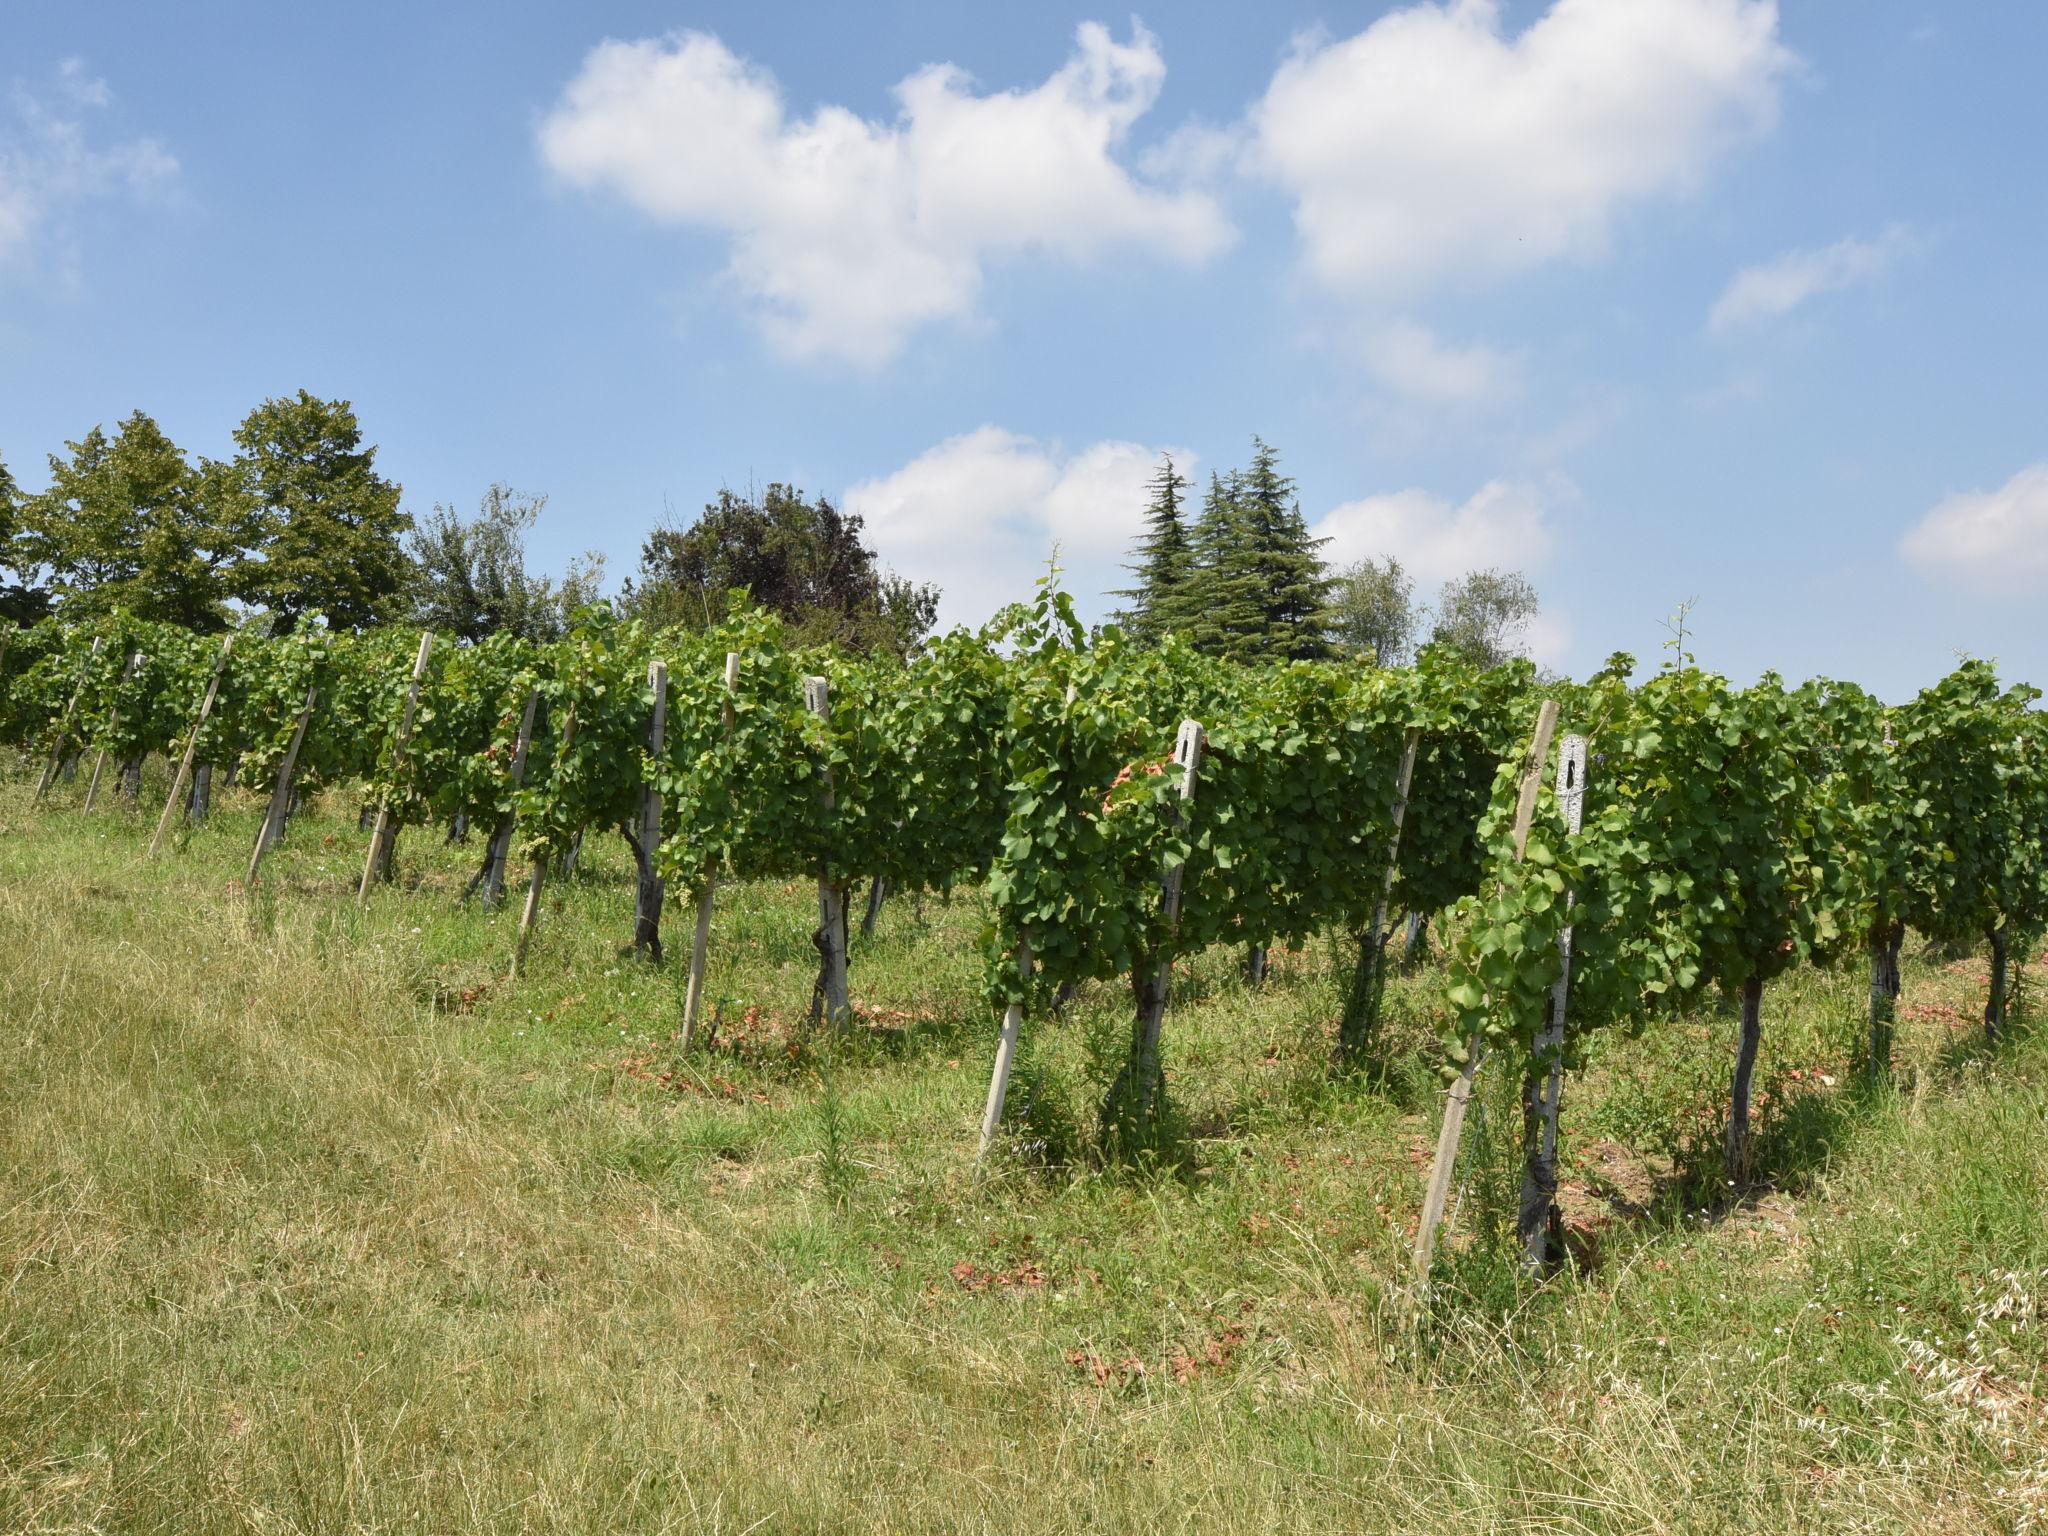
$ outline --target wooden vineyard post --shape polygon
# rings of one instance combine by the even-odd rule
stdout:
[[[818,887],[820,925],[815,939],[821,958],[819,994],[826,1023],[835,1029],[845,1028],[849,1018],[849,997],[847,975],[845,892],[834,880],[831,869],[820,868]],[[806,707],[822,720],[829,720],[829,680],[822,676],[808,676],[803,679]],[[836,807],[836,794],[829,766],[822,775],[821,804],[829,819]],[[818,1007],[814,1001],[813,1020],[817,1019]]]
[[[522,970],[538,914],[550,860],[549,848],[544,842],[536,854],[515,943],[514,955],[510,970],[510,979],[517,980]],[[565,712],[561,739],[557,754],[557,762],[566,756],[575,739],[576,729],[576,713],[573,701]]]
[[[634,947],[658,962],[663,956],[659,929],[665,895],[665,884],[658,871],[656,857],[662,835],[662,795],[655,781],[643,785],[637,840],[634,845],[637,872]],[[668,676],[665,664],[658,659],[649,662],[648,679],[651,698],[649,752],[657,774],[660,770],[665,750]]]
[[[1106,1099],[1105,1129],[1149,1137],[1158,1113],[1158,1094],[1162,1076],[1158,1049],[1168,1000],[1186,863],[1176,860],[1163,868],[1161,879],[1162,913],[1167,936],[1160,951],[1142,961],[1135,985],[1137,1004],[1130,1058]],[[1174,820],[1182,824],[1195,792],[1204,746],[1204,735],[1199,721],[1184,719],[1178,731],[1172,760],[1182,771]]]
[[[1527,1079],[1524,1091],[1525,1140],[1530,1139],[1518,1212],[1518,1235],[1523,1247],[1522,1268],[1527,1275],[1540,1275],[1549,1257],[1549,1239],[1557,1187],[1557,1145],[1565,1034],[1572,953],[1572,927],[1568,920],[1558,938],[1562,969],[1552,990],[1546,1024],[1536,1040],[1534,1056],[1544,1075]],[[1568,836],[1576,837],[1581,830],[1585,795],[1586,739],[1579,735],[1568,735],[1560,742],[1556,792]],[[1567,889],[1562,899],[1568,919],[1576,893]]]
[[[481,902],[486,909],[495,908],[503,899],[505,873],[515,821],[514,813],[508,812],[500,818],[487,842],[484,865],[470,883],[472,892],[480,883],[482,890]],[[540,694],[538,688],[530,688],[527,694],[509,768],[509,784],[515,792],[522,786]]]
[[[183,800],[191,775],[201,734],[216,702],[222,677],[231,655],[234,636],[232,632],[225,636],[200,709],[174,777],[170,792],[148,851],[151,858],[157,855]]]
[[[381,798],[358,895],[358,906],[365,902],[372,886],[388,875],[388,864],[396,834],[393,824],[388,785]],[[433,633],[422,633],[392,749],[392,771],[396,772],[402,760],[413,727],[423,680],[433,647]]]
[[[1392,888],[1398,873],[1400,844],[1421,732],[1419,727],[1409,727],[1405,733],[1403,753],[1398,769],[1387,860],[1371,926],[1361,938],[1357,967],[1340,1030],[1339,1053],[1343,1060],[1354,1062],[1362,1057],[1376,1027],[1385,981],[1385,953],[1388,941],[1387,920]]]
[[[1476,1034],[1467,1041],[1464,1067],[1448,1091],[1444,1117],[1412,1251],[1417,1302],[1425,1297],[1437,1233],[1447,1201],[1464,1120],[1473,1085],[1483,1057],[1483,1039]],[[1523,856],[1540,789],[1541,776],[1558,716],[1558,704],[1553,700],[1542,701],[1530,747],[1521,769],[1519,794],[1513,829],[1513,852],[1517,863]]]
[[[97,753],[82,811],[88,814],[94,806],[109,751],[108,746],[103,745]],[[122,674],[121,681],[125,684],[134,678],[144,661],[144,655],[140,651],[131,654]],[[110,710],[106,734],[110,740],[118,731],[120,718],[118,697]]]
[[[692,1045],[700,1012],[716,886],[716,864],[707,861],[696,901],[695,922],[679,1049],[686,1053]],[[728,652],[725,660],[724,681],[726,696],[722,711],[724,728],[728,739],[735,723],[735,697],[740,660],[739,653]]]
[[[103,648],[105,637],[95,637],[86,658],[81,665],[74,691],[59,725],[33,798],[37,802],[41,801],[56,778],[62,758],[62,749],[68,738],[72,721],[82,699],[88,677],[91,662]]]
[[[254,889],[261,863],[267,852],[281,836],[286,813],[290,803],[291,789],[297,761],[318,696],[317,686],[310,686],[295,722],[247,869],[244,882],[245,888]]]
[[[1020,997],[1006,1005],[981,1128],[975,1167],[980,1167],[992,1144],[1002,1119],[1009,1080],[1020,1035],[1024,1006]],[[1032,955],[1028,930],[1020,935],[1017,952],[1021,986],[1028,987],[1032,969]]]

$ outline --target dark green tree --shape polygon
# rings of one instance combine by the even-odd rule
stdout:
[[[0,568],[10,579],[0,581],[0,622],[24,626],[35,623],[48,612],[48,593],[33,581],[35,566],[21,542],[21,507],[23,498],[17,483],[3,461],[0,461]]]
[[[1140,644],[1155,645],[1169,634],[1188,629],[1187,587],[1194,568],[1194,553],[1183,508],[1188,481],[1178,472],[1170,457],[1164,457],[1150,484],[1150,499],[1146,512],[1147,530],[1134,547],[1138,563],[1126,568],[1139,578],[1137,586],[1114,594],[1132,600],[1131,607],[1120,617],[1126,631]]]
[[[1185,588],[1190,634],[1200,649],[1243,662],[1328,657],[1328,578],[1301,513],[1293,481],[1280,473],[1277,452],[1256,436],[1252,465],[1224,479],[1215,475],[1191,536],[1197,568]]]
[[[736,595],[785,619],[804,643],[833,643],[861,650],[908,654],[934,625],[939,597],[936,586],[914,584],[884,570],[862,538],[863,518],[840,511],[823,497],[808,501],[796,487],[772,482],[759,497],[723,490],[692,525],[657,527],[644,542],[639,576],[628,581],[620,602],[628,613],[654,623],[708,627],[724,620]]]
[[[543,642],[561,637],[575,608],[595,600],[602,557],[593,555],[573,564],[561,584],[527,570],[523,536],[533,528],[548,498],[521,493],[496,483],[485,492],[475,518],[465,519],[452,507],[438,504],[410,537],[408,546],[415,570],[411,620],[422,627],[471,643],[500,632]]]
[[[204,631],[223,628],[236,577],[247,558],[250,529],[206,494],[207,481],[148,414],[136,410],[111,439],[97,426],[78,442],[67,443],[68,457],[50,456],[50,487],[24,504],[19,544],[26,567],[48,572],[51,596],[61,612],[86,618],[120,609],[142,618]]]
[[[234,463],[259,522],[261,559],[247,567],[237,595],[275,611],[281,629],[291,629],[305,614],[320,611],[336,629],[362,629],[401,615],[412,587],[411,564],[400,542],[414,520],[399,508],[401,487],[375,473],[375,446],[366,446],[350,402],[320,400],[302,389],[295,397],[266,400],[234,432],[241,451]]]

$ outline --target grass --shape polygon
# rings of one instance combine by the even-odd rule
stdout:
[[[1709,1171],[1734,1022],[1709,1013],[1597,1039],[1565,1094],[1567,1200],[1581,1269],[1539,1289],[1517,1287],[1486,1235],[1513,1200],[1512,1085],[1492,1080],[1481,1102],[1438,1309],[1420,1332],[1396,1326],[1394,1302],[1434,1124],[1427,1050],[1438,978],[1425,971],[1392,987],[1384,1074],[1333,1082],[1325,1064],[1341,998],[1335,947],[1277,956],[1267,989],[1247,992],[1234,954],[1202,955],[1179,981],[1166,1046],[1186,1165],[1150,1176],[1098,1172],[1089,1158],[1102,1061],[1128,1020],[1125,993],[1100,986],[1027,1034],[1012,1135],[986,1181],[970,1165],[996,1020],[979,999],[978,898],[892,900],[851,968],[863,1026],[839,1043],[806,1037],[815,902],[800,885],[722,889],[713,939],[717,1038],[690,1062],[674,1058],[682,970],[622,955],[632,901],[624,850],[594,836],[579,877],[554,890],[524,979],[505,982],[515,918],[457,906],[475,847],[449,849],[423,828],[401,840],[401,887],[353,904],[364,840],[346,803],[302,817],[253,898],[237,887],[259,806],[240,794],[151,865],[148,814],[77,812],[78,785],[34,809],[17,773],[0,804],[0,1529],[43,1532],[1131,1531],[2048,1531],[2048,1047],[2023,1028],[1996,1054],[1976,1043],[1983,965],[1909,958],[1896,1088],[1853,1082],[1864,982],[1851,972],[1795,977],[1766,995],[1760,1188],[1718,1191]]]

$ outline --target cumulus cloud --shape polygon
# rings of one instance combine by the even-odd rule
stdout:
[[[2039,593],[2048,582],[2048,461],[2025,467],[1995,491],[1952,494],[1940,502],[1903,536],[1899,549],[1905,560],[1925,573],[1969,589],[1992,594]]]
[[[40,91],[18,86],[11,93],[9,118],[0,128],[0,268],[32,264],[47,239],[61,236],[66,215],[80,203],[100,197],[150,195],[166,187],[177,177],[177,161],[156,139],[145,137],[101,144],[91,135],[91,114],[107,109],[113,98],[105,82],[92,75],[81,60],[69,59],[59,65],[52,80]]]
[[[896,86],[897,118],[879,123],[834,105],[793,120],[775,79],[700,31],[641,41],[607,41],[592,50],[539,131],[545,165],[571,185],[613,193],[655,221],[718,231],[729,239],[728,275],[756,307],[773,341],[789,355],[875,366],[892,359],[919,326],[972,314],[988,260],[1025,251],[1078,261],[1118,248],[1198,263],[1229,242],[1230,224],[1210,194],[1174,182],[1139,180],[1119,158],[1131,129],[1156,101],[1166,72],[1157,39],[1135,23],[1127,43],[1087,22],[1067,63],[1034,89],[982,93],[958,67],[940,63],[914,73]]]
[[[1519,382],[1521,360],[1514,355],[1481,343],[1461,345],[1443,343],[1427,327],[1410,320],[1398,320],[1384,327],[1367,342],[1366,363],[1378,382],[1392,393],[1410,401],[1437,406],[1484,405],[1514,392]]]
[[[1528,572],[1543,565],[1554,543],[1548,494],[1528,483],[1495,479],[1460,504],[1418,488],[1373,496],[1339,505],[1316,523],[1311,532],[1327,541],[1322,554],[1335,567],[1366,559],[1397,558],[1424,591],[1477,569],[1498,568]]]
[[[1132,540],[1142,531],[1148,482],[1165,453],[1186,473],[1195,457],[1181,450],[1120,441],[1100,441],[1076,453],[989,424],[941,442],[887,475],[860,482],[845,492],[844,506],[866,518],[868,536],[885,563],[910,578],[942,586],[942,623],[980,623],[1006,602],[1027,599],[1056,541],[1060,545],[1065,585],[1093,612],[1110,605],[1089,600],[1124,584],[1119,567]]]
[[[1774,0],[1560,0],[1518,35],[1506,35],[1499,0],[1453,0],[1392,10],[1352,37],[1299,43],[1251,114],[1248,166],[1289,193],[1309,270],[1333,289],[1366,293],[1413,292],[1450,279],[1485,278],[1602,248],[1616,214],[1630,203],[1691,188],[1732,147],[1774,123],[1781,81],[1795,62],[1779,40]]]
[[[1723,332],[1764,321],[1779,319],[1817,296],[1855,286],[1880,276],[1911,248],[1912,237],[1906,226],[1894,224],[1873,240],[1846,238],[1823,248],[1791,251],[1772,260],[1741,269],[1714,305],[1707,324],[1712,331]]]

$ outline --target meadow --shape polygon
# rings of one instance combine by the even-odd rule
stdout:
[[[407,831],[394,884],[354,901],[365,841],[350,797],[314,801],[245,892],[260,801],[237,790],[150,861],[151,815],[79,807],[82,781],[35,805],[18,769],[0,792],[0,1526],[24,1532],[885,1531],[2048,1532],[2048,1065],[2035,964],[2007,1040],[1983,1045],[1984,959],[1908,941],[1894,1081],[1858,1077],[1868,995],[1863,966],[1794,972],[1771,989],[1760,1064],[1758,1180],[1735,1190],[1718,1173],[1734,1017],[1715,1007],[1596,1035],[1563,1103],[1571,1270],[1540,1286],[1517,1279],[1511,1256],[1521,1120],[1509,1073],[1485,1074],[1455,1201],[1445,1277],[1419,1320],[1402,1308],[1408,1246],[1438,1113],[1443,972],[1428,962],[1392,983],[1380,1060],[1349,1077],[1329,1065],[1347,961],[1334,941],[1279,955],[1255,990],[1236,950],[1210,949],[1179,966],[1165,1032],[1174,1157],[1145,1173],[1102,1167],[1093,1144],[1096,1105],[1131,1016],[1128,989],[1097,984],[1027,1031],[1006,1139],[978,1174],[972,1156],[997,1021],[982,992],[980,892],[886,902],[875,935],[852,940],[853,1029],[838,1037],[808,1031],[816,891],[797,881],[722,887],[713,935],[709,1047],[676,1055],[689,909],[671,903],[665,965],[631,953],[632,866],[619,839],[592,834],[576,876],[551,888],[523,977],[506,981],[516,915],[460,904],[478,849]]]

